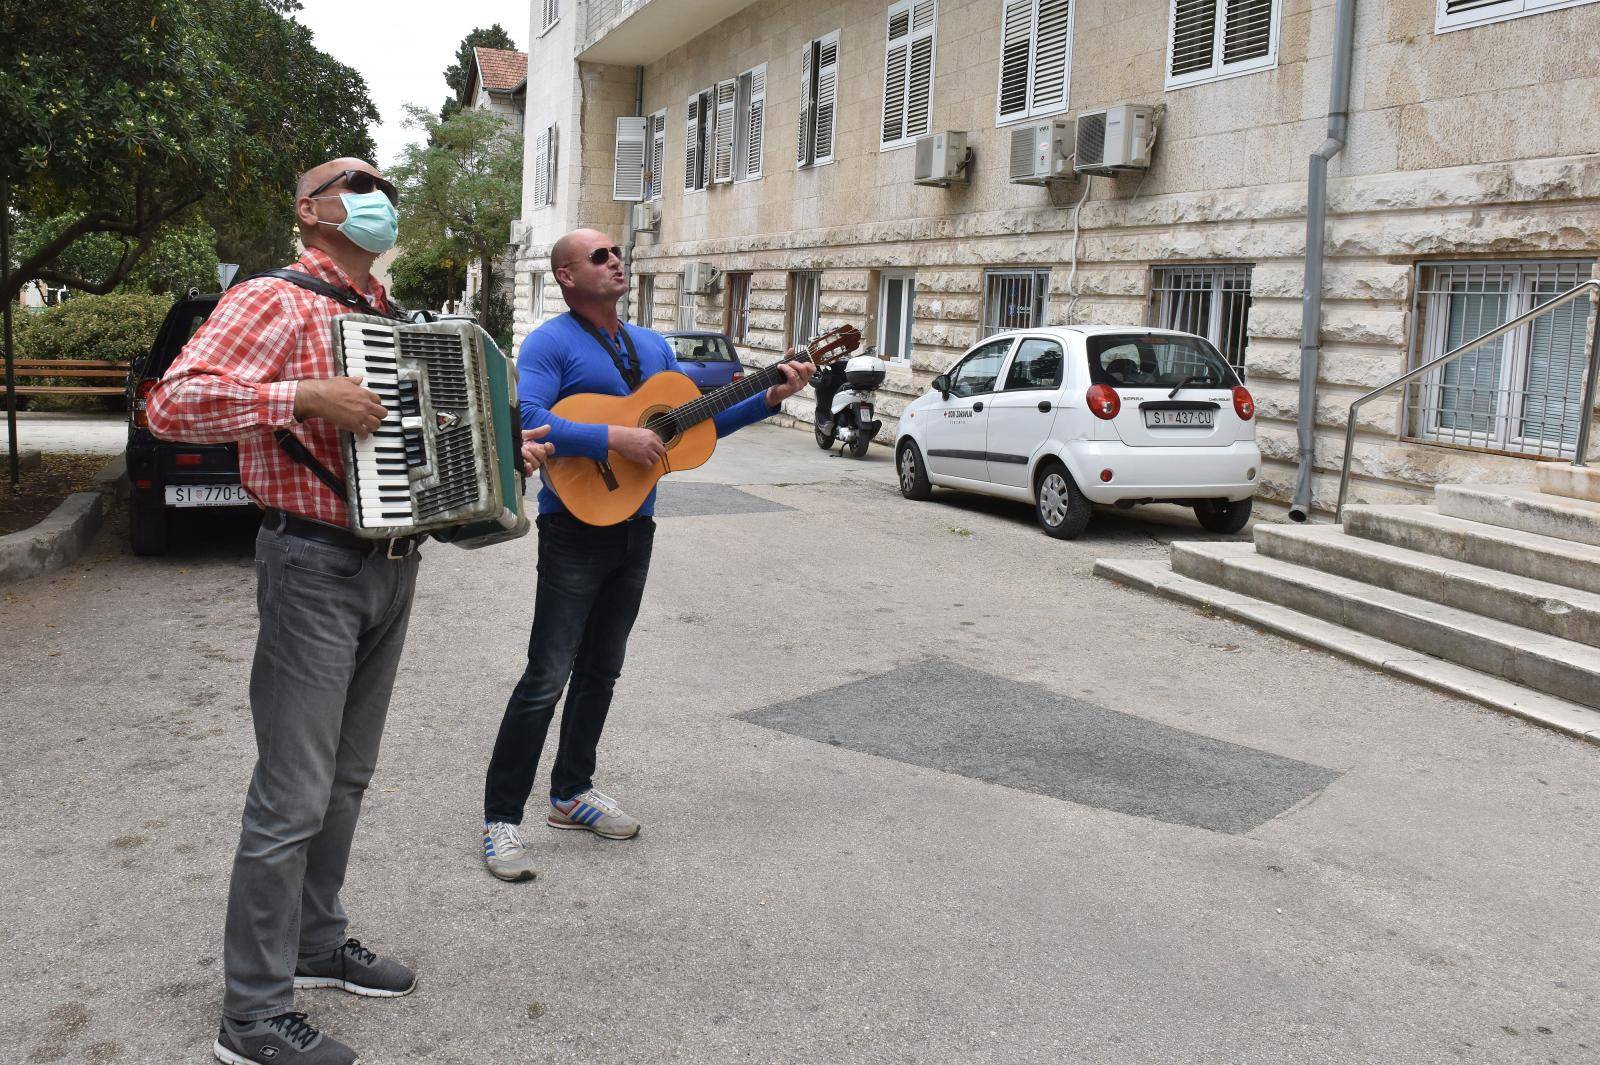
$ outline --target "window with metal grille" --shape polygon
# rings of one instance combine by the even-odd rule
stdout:
[[[697,311],[698,297],[683,290],[680,279],[676,321],[676,328],[680,331],[691,331],[697,329]]]
[[[729,273],[724,276],[727,295],[725,331],[734,342],[747,343],[749,324],[750,294],[752,277],[751,273]]]
[[[1436,17],[1436,31],[1441,32],[1472,27],[1538,13],[1597,2],[1594,0],[1437,0]]]
[[[840,34],[838,30],[809,42],[802,48],[800,102],[797,124],[797,167],[802,168],[832,163],[834,155],[834,135],[838,86],[838,61]]]
[[[653,328],[654,316],[654,303],[655,279],[653,275],[638,275],[638,309],[635,321],[644,327]]]
[[[791,289],[789,341],[791,346],[798,346],[810,340],[818,331],[820,309],[821,271],[797,271],[790,274]]]
[[[915,309],[915,285],[913,272],[885,271],[879,278],[877,354],[880,358],[891,361],[909,363],[911,355],[912,331]]]
[[[1152,272],[1150,320],[1150,325],[1193,333],[1205,337],[1236,367],[1243,366],[1248,334],[1252,266],[1248,264],[1176,266],[1155,267]]]
[[[1073,18],[1071,0],[1007,0],[1001,11],[1001,48],[997,114],[998,123],[1062,112],[1068,108],[1068,88]]]
[[[931,125],[931,102],[936,44],[937,0],[897,0],[887,10],[885,76],[880,148],[887,149],[913,144],[917,138],[928,133]]]
[[[1172,0],[1166,87],[1173,88],[1275,67],[1282,0]]]
[[[1583,412],[1581,400],[1587,361],[1586,337],[1592,301],[1587,296],[1561,306],[1493,342],[1466,353],[1405,387],[1405,427],[1409,437],[1436,443],[1553,458],[1571,458]],[[1593,261],[1522,262],[1431,264],[1419,266],[1412,365],[1422,365],[1538,306],[1592,276]]]
[[[1044,325],[1049,283],[1049,270],[986,270],[984,277],[984,297],[980,337],[1007,330],[1029,328]]]

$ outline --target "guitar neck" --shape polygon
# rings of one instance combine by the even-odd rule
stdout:
[[[785,362],[801,362],[810,360],[809,347],[802,347],[793,354],[774,364],[675,409],[672,413],[673,419],[681,430],[715,416],[785,380],[779,366]]]

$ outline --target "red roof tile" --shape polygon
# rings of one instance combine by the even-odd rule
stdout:
[[[476,47],[475,52],[484,87],[491,91],[508,91],[513,89],[527,78],[528,56],[518,51]]]

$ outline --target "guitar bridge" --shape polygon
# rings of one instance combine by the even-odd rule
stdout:
[[[601,460],[597,463],[602,480],[608,491],[616,491],[619,487],[619,483],[615,474],[608,461]]]

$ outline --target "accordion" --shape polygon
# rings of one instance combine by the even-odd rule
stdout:
[[[402,323],[376,316],[345,314],[333,318],[332,348],[340,374],[360,377],[388,411],[376,432],[362,440],[345,433],[341,445],[352,532],[376,540],[424,533],[462,547],[477,547],[523,536],[531,527],[525,510],[515,366],[476,324],[464,321]]]

